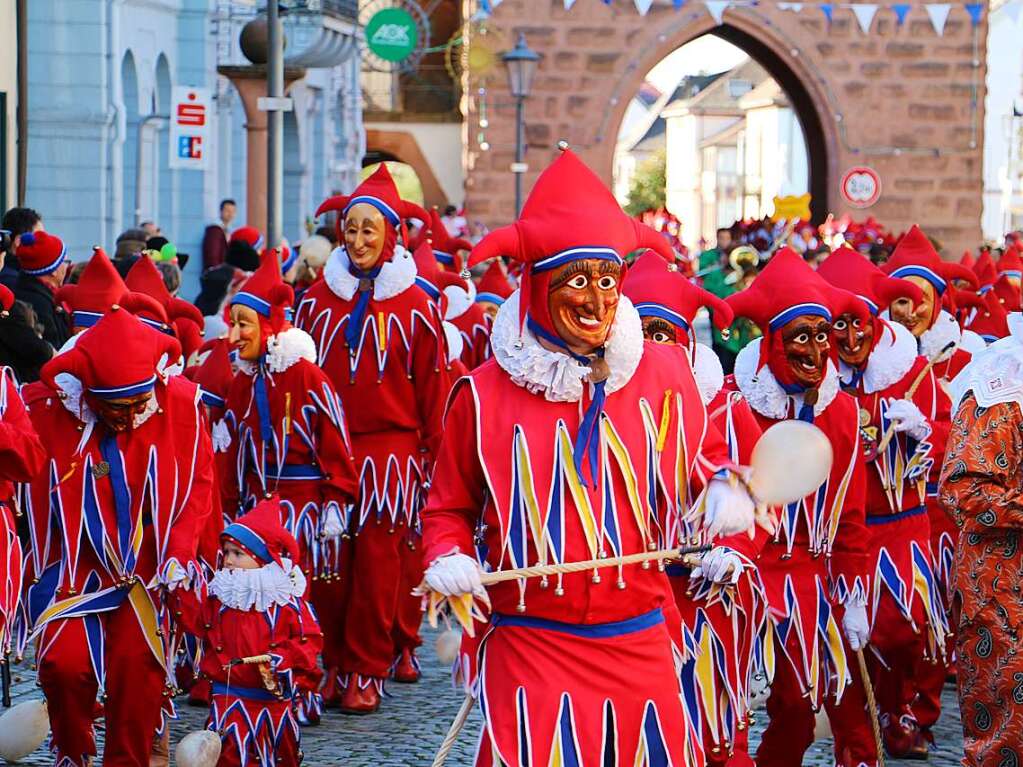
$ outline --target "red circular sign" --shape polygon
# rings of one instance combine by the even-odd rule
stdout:
[[[841,193],[844,200],[849,204],[858,208],[870,207],[879,199],[881,191],[881,184],[879,176],[874,169],[864,166],[857,166],[849,169],[843,176],[841,182]]]

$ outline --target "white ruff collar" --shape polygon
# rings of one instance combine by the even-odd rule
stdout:
[[[1016,402],[1023,409],[1023,314],[1014,311],[1007,316],[1010,335],[994,342],[983,351],[975,355],[971,361],[949,384],[954,414],[967,392],[972,390],[978,404],[985,408],[999,403]]]
[[[971,330],[967,329],[963,329],[961,338],[960,347],[972,355],[978,354],[987,348],[987,343],[982,336]]]
[[[882,326],[881,338],[870,353],[863,376],[862,383],[864,392],[868,394],[880,391],[900,381],[912,368],[918,356],[916,339],[908,329],[895,321],[887,321]],[[840,371],[843,381],[852,377],[852,369],[840,360]]]
[[[766,417],[776,420],[793,419],[803,405],[803,394],[787,394],[766,363],[758,372],[758,368],[762,338],[756,338],[746,345],[737,355],[734,371],[735,380],[744,396],[755,411]],[[813,409],[815,417],[824,412],[839,393],[839,376],[833,364],[829,359],[824,378],[818,389],[818,400]]]
[[[265,611],[273,605],[286,605],[304,594],[306,586],[306,579],[300,568],[294,565],[287,559],[282,559],[284,567],[274,562],[256,569],[221,569],[216,571],[209,583],[209,593],[218,598],[223,605],[229,608],[246,611],[254,609],[259,612]]]
[[[84,444],[98,419],[83,397],[83,385],[78,378],[69,373],[61,373],[53,378],[58,388],[58,395],[63,406],[75,417],[88,426],[83,435],[79,448]],[[153,396],[149,399],[143,412],[134,417],[133,428],[140,428],[159,408],[155,391]]]
[[[461,358],[464,348],[464,341],[458,328],[445,319],[442,323],[448,349],[448,362],[451,363]]]
[[[457,285],[448,285],[443,291],[448,300],[445,316],[445,320],[452,320],[463,315],[474,304],[475,292],[474,287],[471,292]]]
[[[273,373],[284,372],[303,358],[315,364],[317,358],[316,353],[315,342],[305,331],[292,327],[274,336],[270,336],[267,341],[266,363],[268,370]],[[251,376],[256,372],[257,366],[252,362],[239,359],[236,363],[239,371]]]
[[[692,363],[692,368],[695,380],[701,395],[704,405],[709,405],[724,385],[724,373],[719,359],[710,347],[700,343],[696,343]]]
[[[527,327],[519,331],[519,308],[520,292],[516,291],[499,308],[492,328],[491,343],[495,359],[515,383],[554,402],[576,402],[582,398],[585,379],[591,369],[581,364],[568,354],[545,349]],[[615,318],[606,343],[604,359],[611,371],[604,390],[610,394],[624,387],[635,373],[643,354],[642,322],[630,299],[622,295],[619,299]]]
[[[374,279],[373,296],[374,300],[381,301],[397,296],[412,286],[415,282],[417,271],[412,255],[401,245],[396,245],[392,259],[382,264],[379,275]],[[323,268],[323,277],[329,288],[338,296],[344,300],[351,300],[357,291],[359,279],[350,273],[348,268],[350,263],[347,253],[343,247],[336,247]]]
[[[942,310],[933,326],[922,334],[919,339],[919,354],[930,360],[950,343],[954,342],[954,346],[947,352],[938,357],[936,362],[940,362],[949,358],[961,344],[962,331],[956,319],[946,311]]]

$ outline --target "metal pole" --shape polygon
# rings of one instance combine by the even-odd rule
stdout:
[[[520,215],[522,206],[522,191],[523,173],[521,167],[523,160],[524,139],[523,132],[523,124],[524,120],[523,115],[524,97],[520,96],[516,98],[516,145],[515,160],[516,164],[515,181],[515,218],[518,219]]]
[[[280,243],[283,225],[283,114],[279,108],[268,111],[267,204],[267,246],[273,248]],[[269,44],[267,78],[267,96],[272,99],[281,99],[284,93],[283,38],[277,0],[269,0],[267,8],[268,18]]]

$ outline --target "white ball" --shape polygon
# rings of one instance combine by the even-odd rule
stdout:
[[[461,645],[461,632],[454,629],[450,629],[440,634],[436,641],[435,647],[438,657],[442,664],[447,665],[454,663],[458,656]]]
[[[754,447],[751,459],[752,474],[750,482],[754,495],[759,502],[773,506],[783,505],[797,501],[818,489],[829,476],[833,461],[833,451],[830,441],[820,428],[806,422],[797,420],[785,420],[774,424],[765,431]]]
[[[215,767],[221,754],[221,739],[215,732],[208,730],[192,731],[182,739],[175,750],[175,762],[178,767]]]
[[[44,742],[50,730],[47,706],[45,700],[32,700],[14,706],[0,717],[0,757],[9,762],[18,761],[32,753]]]

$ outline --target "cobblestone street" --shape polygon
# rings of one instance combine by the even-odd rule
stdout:
[[[421,767],[429,765],[461,703],[461,696],[451,685],[449,675],[434,655],[434,634],[427,633],[423,650],[423,680],[417,685],[391,684],[381,714],[365,717],[344,716],[330,710],[320,726],[303,730],[303,744],[307,767]],[[943,697],[945,709],[935,732],[936,744],[931,751],[930,764],[942,767],[957,765],[962,755],[962,738],[953,686],[947,686]],[[480,722],[474,712],[447,762],[448,767],[467,767],[471,765]],[[175,742],[190,731],[203,726],[206,710],[185,706],[182,699],[178,720],[172,724],[172,738]],[[27,665],[15,670],[14,703],[39,695]],[[821,740],[807,754],[805,764],[820,767],[833,765],[829,741]],[[20,764],[49,765],[53,761],[44,747]],[[757,744],[766,716],[759,716],[753,730],[752,745]],[[889,760],[889,765],[914,764]]]

